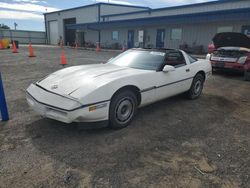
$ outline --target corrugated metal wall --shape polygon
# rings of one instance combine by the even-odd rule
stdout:
[[[240,32],[243,25],[250,25],[250,20],[237,18],[240,14],[236,12],[232,19],[231,13],[228,13],[228,16],[222,14],[216,15],[210,14],[211,12],[216,11],[229,10],[236,11],[237,9],[250,8],[250,0],[224,0],[222,1],[211,2],[200,4],[196,4],[184,6],[155,9],[150,11],[142,9],[142,13],[132,13],[121,15],[106,17],[110,19],[105,22],[98,23],[98,14],[100,9],[101,16],[110,14],[123,13],[134,11],[138,12],[141,8],[131,7],[122,7],[111,5],[100,5],[98,4],[85,7],[47,14],[45,15],[46,19],[45,22],[58,20],[59,35],[64,36],[64,32],[63,19],[68,18],[76,17],[76,24],[93,23],[95,24],[88,24],[87,27],[79,27],[77,31],[84,32],[84,37],[85,41],[94,44],[99,40],[97,29],[100,29],[101,33],[101,45],[105,47],[109,47],[118,42],[120,45],[127,44],[128,36],[128,30],[134,30],[134,40],[135,44],[138,44],[138,30],[145,30],[145,35],[144,46],[156,47],[156,43],[157,29],[165,29],[165,38],[164,45],[168,48],[179,48],[179,46],[185,43],[192,47],[193,44],[203,46],[205,52],[207,49],[207,45],[211,42],[212,38],[217,31],[219,27],[232,27],[234,32]],[[196,23],[194,18],[185,20],[186,17],[176,19],[180,21],[181,20],[180,24],[173,19],[173,21],[165,20],[159,22],[158,17],[176,15],[178,16],[184,14],[192,14],[194,13],[207,13],[207,15],[198,17],[204,19]],[[143,23],[138,25],[136,21],[128,20],[128,24],[122,25],[120,20],[126,21],[126,19],[149,18],[153,18],[156,17],[153,24]],[[173,28],[180,29],[182,30],[181,39],[171,39],[171,33]],[[112,40],[112,31],[119,31],[119,36],[118,40]],[[118,20],[117,24],[110,22],[111,24],[103,27],[99,25],[104,25],[112,20]]]
[[[145,47],[156,47],[156,37],[157,29],[165,29],[165,37],[164,46],[167,48],[179,48],[179,46],[185,43],[190,46],[195,45],[202,45],[204,51],[206,53],[208,44],[212,42],[212,37],[216,34],[219,27],[223,27],[228,26],[233,28],[232,32],[241,32],[242,26],[246,24],[250,25],[250,20],[248,23],[244,22],[221,22],[196,24],[197,25],[191,24],[181,24],[177,25],[173,24],[169,25],[162,25],[156,26],[140,27],[118,28],[108,29],[102,30],[101,34],[102,36],[101,41],[102,45],[111,46],[112,44],[117,42],[121,44],[126,43],[127,41],[128,30],[134,30],[135,34],[134,38],[134,42],[138,44],[138,30],[145,30],[144,42],[145,40]],[[177,28],[182,30],[181,40],[175,40],[171,39],[171,33],[173,28]],[[111,40],[111,35],[112,31],[119,31],[119,37],[117,41]]]
[[[49,22],[52,21],[57,21],[58,23],[58,35],[56,39],[54,40],[58,40],[60,36],[62,36],[64,40],[65,36],[64,31],[64,27],[63,20],[65,19],[72,18],[76,18],[76,23],[82,23],[97,22],[98,18],[98,7],[96,6],[92,6],[88,7],[79,9],[75,9],[68,11],[58,12],[47,14],[45,15],[46,19],[46,27],[48,38],[48,43],[51,44],[51,40],[49,34]]]
[[[61,35],[64,39],[65,37],[63,21],[65,19],[72,18],[76,18],[76,23],[89,23],[98,22],[98,4],[96,4],[96,5],[78,8],[51,13],[45,15],[46,23],[46,28],[48,35],[48,41],[50,44],[49,27],[49,22],[52,21],[58,21],[58,36],[56,40],[58,40]],[[123,13],[141,10],[144,10],[144,8],[130,7],[115,5],[109,4],[111,5],[104,4],[100,4],[100,15],[108,14]],[[87,35],[91,37],[96,35],[96,32],[92,30],[92,31],[89,30]],[[94,32],[94,34],[92,33],[88,33],[90,32]],[[97,40],[96,38],[95,41]]]
[[[0,38],[9,38],[11,40],[16,40],[20,42],[18,43],[25,44],[31,43],[34,44],[45,44],[46,39],[45,34],[45,32],[32,31],[14,30],[4,30],[0,29]]]
[[[147,10],[147,8],[135,7],[130,7],[115,5],[109,4],[111,5],[105,4],[101,4],[101,15],[113,14],[124,13],[132,12],[136,11]]]
[[[238,0],[240,1],[230,2],[225,2],[217,3],[206,5],[202,5],[187,6],[189,7],[184,6],[170,8],[151,10],[153,11],[140,12],[132,14],[107,16],[106,20],[112,21],[119,20],[129,19],[144,18],[148,18],[162,16],[167,16],[176,15],[187,14],[198,13],[214,11],[225,10],[235,9],[242,8],[250,7],[250,1],[248,0]]]

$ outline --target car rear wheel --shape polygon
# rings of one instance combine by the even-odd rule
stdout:
[[[203,75],[199,73],[200,74],[197,74],[194,78],[190,89],[187,93],[187,97],[190,99],[197,99],[202,93],[204,83],[205,79]]]
[[[109,113],[109,121],[110,127],[117,129],[123,128],[129,125],[131,122],[137,110],[138,103],[136,95],[131,91],[127,90],[128,91],[124,91],[120,92],[113,97],[111,101]]]
[[[246,81],[250,81],[250,71],[245,71],[244,74],[244,80]]]

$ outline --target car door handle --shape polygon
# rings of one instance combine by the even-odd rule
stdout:
[[[186,69],[186,72],[190,72],[190,69]]]

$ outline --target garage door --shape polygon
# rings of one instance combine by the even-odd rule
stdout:
[[[59,38],[58,29],[58,21],[50,21],[49,24],[49,40],[50,44],[55,45],[56,45]]]

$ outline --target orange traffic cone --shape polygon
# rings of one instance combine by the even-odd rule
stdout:
[[[62,49],[61,58],[61,65],[63,66],[67,65],[67,60],[65,56],[64,51]]]
[[[96,44],[96,52],[100,52],[101,51],[100,44],[98,41]]]
[[[34,54],[32,45],[30,43],[29,45],[29,57],[36,57]]]
[[[12,53],[18,53],[15,42],[13,42],[12,45]]]

